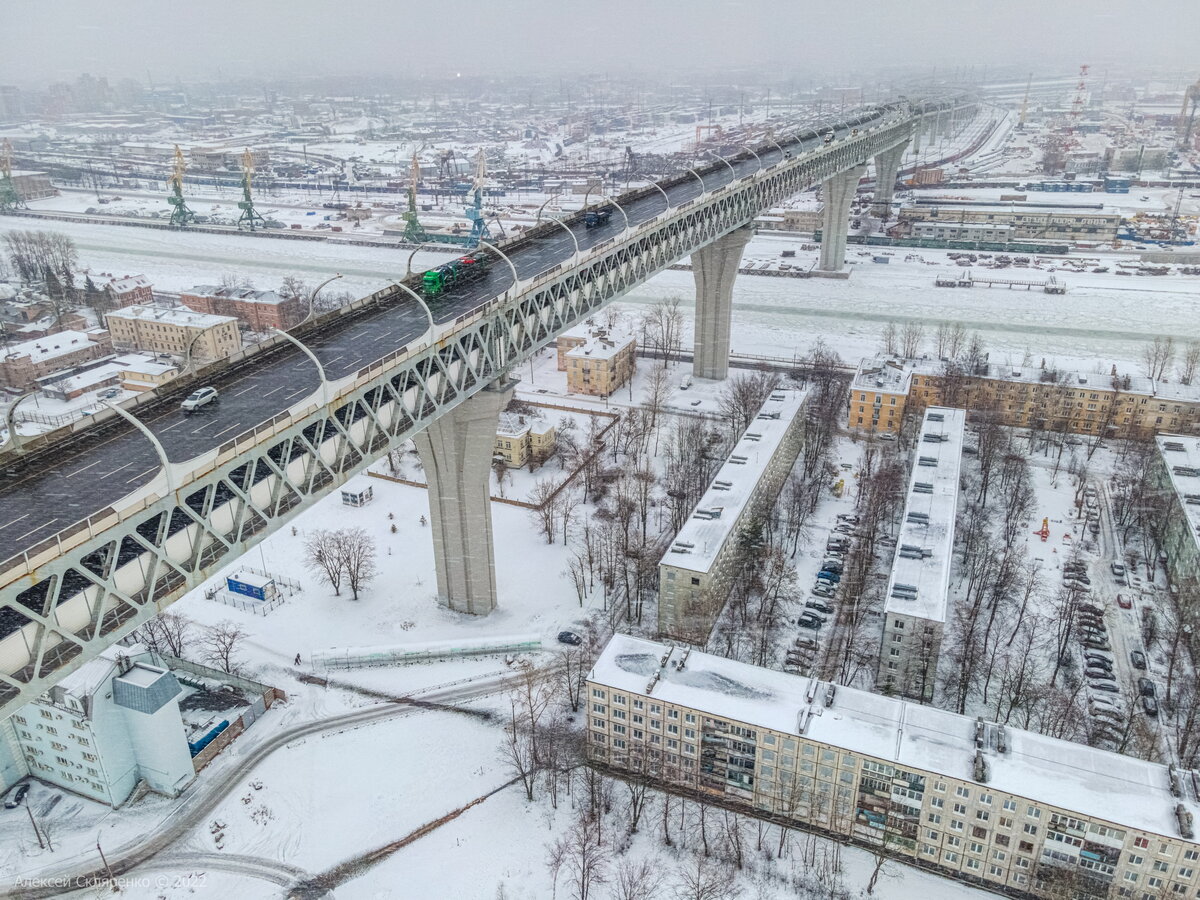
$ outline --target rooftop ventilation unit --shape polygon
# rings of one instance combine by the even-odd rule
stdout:
[[[1164,451],[1185,452],[1186,448],[1181,442],[1175,441],[1164,441],[1162,446]]]
[[[1189,477],[1200,477],[1200,468],[1185,466],[1174,466],[1172,469],[1173,473],[1180,476]]]
[[[930,522],[928,514],[913,512],[908,512],[906,519],[908,523],[928,526]]]
[[[913,486],[913,493],[926,494],[933,494],[933,486],[931,483],[923,482],[915,482]]]
[[[760,441],[762,437],[761,433],[747,432],[744,435],[744,439],[748,441],[756,442]]]
[[[927,420],[933,422],[944,422],[944,414],[931,412],[927,414]]]
[[[948,441],[949,439],[947,435],[939,433],[928,432],[922,435],[922,441],[932,443],[939,443]]]
[[[778,411],[772,411],[758,414],[756,418],[760,420],[779,420],[782,414]]]
[[[939,464],[938,458],[926,456],[920,456],[918,463],[920,466],[931,467],[935,467]]]

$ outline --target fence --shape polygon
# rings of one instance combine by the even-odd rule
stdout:
[[[215,600],[236,609],[258,615],[264,616],[290,598],[302,592],[302,587],[298,581],[249,566],[241,566],[234,575],[245,572],[272,580],[280,590],[280,593],[269,599],[258,600],[234,593],[226,588],[211,588],[206,593],[206,599]]]
[[[286,692],[279,689],[236,675],[176,657],[164,656],[164,662],[173,673],[186,672],[199,678],[215,680],[238,687],[251,699],[251,706],[200,751],[193,759],[194,772],[198,773],[210,763],[217,754],[245,731],[253,722],[276,702],[287,700]],[[185,683],[199,684],[185,677],[179,679]]]
[[[534,652],[542,649],[541,639],[533,636],[514,636],[472,641],[438,642],[421,645],[357,648],[338,648],[312,654],[313,668],[321,670],[400,665],[472,657]]]

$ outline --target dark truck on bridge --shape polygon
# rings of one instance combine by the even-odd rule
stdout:
[[[585,212],[584,223],[586,228],[591,228],[607,224],[611,217],[612,209],[604,209],[602,210],[589,210]]]

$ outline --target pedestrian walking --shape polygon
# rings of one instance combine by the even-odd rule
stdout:
[[[298,652],[295,657],[294,664],[298,666],[301,664],[301,656]]]

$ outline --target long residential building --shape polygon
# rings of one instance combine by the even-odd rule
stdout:
[[[235,317],[197,313],[185,308],[173,308],[132,306],[108,313],[106,319],[114,347],[118,349],[134,349],[185,357],[189,351],[195,359],[219,359],[240,350],[241,340],[238,321]]]
[[[1200,436],[1158,435],[1159,469],[1158,483],[1161,493],[1161,507],[1164,511],[1164,526],[1162,532],[1162,547],[1167,559],[1166,568],[1171,585],[1178,593],[1178,600],[1183,615],[1190,620],[1194,635],[1200,635]]]
[[[882,691],[893,690],[901,696],[926,702],[933,699],[938,662],[946,624],[965,420],[964,410],[930,406],[925,413],[909,482],[906,503],[885,599],[883,637],[876,683]]]
[[[615,635],[598,658],[587,679],[588,725],[587,756],[594,765],[654,780],[744,808],[748,812],[830,833],[869,847],[885,846],[895,856],[994,891],[1042,898],[1196,898],[1200,889],[1200,845],[1194,839],[1194,818],[1200,806],[1194,773],[901,700],[623,635]]]
[[[1115,240],[1122,217],[1118,212],[1104,212],[1101,206],[1069,206],[1054,204],[987,203],[919,201],[913,205],[902,206],[898,214],[901,224],[910,227],[914,235],[951,238],[958,236],[961,226],[971,226],[993,232],[992,240],[1026,241],[1062,240],[1107,243]]]
[[[740,543],[738,539],[747,525],[769,512],[799,453],[804,439],[806,392],[780,389],[772,392],[746,430],[688,520],[684,524],[660,562],[658,633],[693,642],[705,642],[732,588]]]
[[[992,414],[1003,425],[1056,432],[1115,437],[1149,438],[1158,433],[1200,434],[1200,384],[1186,385],[1138,376],[1071,371],[1032,366],[1003,366],[982,364],[974,370],[935,360],[907,360],[892,358],[864,358],[852,383],[847,419],[849,429],[864,431],[892,431],[897,429],[906,411],[919,411],[929,406],[963,407],[973,414]]]

